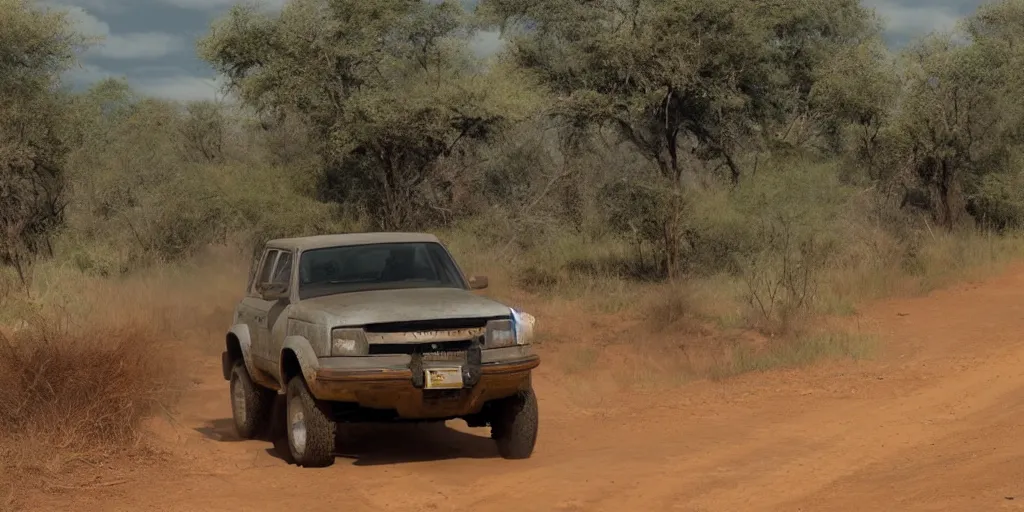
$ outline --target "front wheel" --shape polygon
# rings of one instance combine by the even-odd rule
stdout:
[[[251,379],[243,361],[237,361],[233,366],[231,375],[230,386],[232,413],[237,434],[243,439],[253,439],[266,433],[271,420],[274,392],[256,385]]]
[[[531,388],[508,398],[502,399],[493,404],[491,420],[492,437],[496,442],[499,453],[504,459],[525,459],[531,456],[535,445],[538,429],[538,407],[535,394]]]
[[[323,411],[309,391],[308,387],[301,376],[294,376],[288,384],[286,400],[286,424],[288,447],[292,461],[299,466],[308,467],[324,467],[332,465],[334,461],[334,444],[336,425]]]

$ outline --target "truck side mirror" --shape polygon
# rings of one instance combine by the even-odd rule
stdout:
[[[469,285],[471,290],[480,290],[488,288],[489,282],[488,277],[484,276],[474,276],[469,279]]]
[[[266,282],[258,285],[258,290],[263,300],[274,301],[285,299],[289,297],[288,285],[283,283]]]

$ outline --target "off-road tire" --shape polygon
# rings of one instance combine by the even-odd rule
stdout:
[[[285,423],[288,451],[291,462],[303,467],[327,467],[334,463],[334,445],[336,430],[336,424],[324,412],[310,392],[302,376],[294,376],[287,386]],[[298,428],[296,419],[300,419],[305,428]],[[305,434],[300,436],[300,430]]]
[[[232,369],[230,387],[231,405],[236,432],[241,439],[254,439],[266,434],[269,430],[275,393],[254,383],[250,377],[243,361],[236,361]]]
[[[499,453],[504,459],[526,459],[531,456],[536,442],[538,427],[538,407],[535,394],[531,388],[508,398],[501,399],[491,404],[491,435],[496,442]]]

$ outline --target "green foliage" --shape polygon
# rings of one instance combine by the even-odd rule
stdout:
[[[66,230],[61,241],[80,266],[104,274],[126,273],[143,263],[188,258],[206,244],[342,229],[430,229],[459,225],[510,262],[527,252],[538,281],[557,283],[607,271],[623,279],[725,274],[745,279],[752,302],[778,304],[757,308],[772,326],[784,322],[782,310],[811,308],[822,269],[864,251],[838,234],[856,234],[914,248],[921,222],[895,205],[919,206],[950,229],[968,215],[990,228],[1013,229],[1024,224],[1024,204],[1018,197],[1023,116],[1014,99],[1024,92],[1024,56],[1018,43],[1024,1],[1006,0],[984,6],[954,34],[933,35],[894,55],[881,44],[878,20],[856,0],[727,0],[483,1],[473,17],[458,2],[293,0],[278,14],[239,5],[218,21],[197,48],[242,102],[233,107],[206,101],[183,105],[139,96],[122,82],[107,79],[81,94],[45,94],[77,43],[52,15],[19,10],[55,35],[52,59],[35,65],[37,81],[8,79],[9,88],[38,91],[39,111],[50,113],[53,161],[66,162],[54,183],[64,183]],[[478,60],[468,46],[476,28],[500,25],[509,44],[497,59]],[[594,251],[602,243],[616,250]]]
[[[738,261],[741,275],[747,287],[746,298],[755,317],[753,323],[763,330],[784,332],[798,317],[816,309],[820,283],[829,265],[839,259],[843,250],[851,246],[849,216],[855,191],[839,183],[834,166],[781,163],[774,172],[765,172],[747,183],[738,191],[735,202],[746,221],[746,246],[732,252]]]
[[[41,11],[31,2],[20,0],[1,0],[0,5],[0,262],[14,265],[24,281],[23,268],[33,256],[50,248],[50,237],[63,221],[64,193],[64,161],[66,146],[62,137],[63,98],[55,92],[59,75],[73,63],[74,49],[83,41],[68,30],[68,23],[63,13]]]
[[[855,169],[856,174],[876,183],[890,176],[894,162],[886,158],[892,154],[887,151],[885,130],[891,126],[893,109],[899,97],[900,87],[899,69],[895,60],[878,38],[871,38],[864,41],[837,48],[819,68],[809,95],[809,106],[819,120],[824,120],[827,136],[826,150],[845,156]],[[789,130],[783,140],[790,142],[804,134],[797,130]]]
[[[611,227],[656,247],[664,274],[672,275],[695,266],[694,252],[710,251],[705,259],[723,261],[724,245],[694,228],[695,202],[723,176],[736,186],[744,173],[756,173],[763,152],[795,151],[796,155],[815,150],[829,154],[845,151],[846,126],[854,122],[876,131],[883,121],[896,84],[893,76],[881,66],[886,57],[878,37],[878,22],[855,0],[757,2],[749,0],[593,1],[535,2],[528,0],[484,0],[481,9],[484,18],[502,26],[511,39],[510,60],[530,72],[557,95],[551,112],[564,122],[572,140],[589,140],[609,132],[655,164],[622,172],[620,180],[606,184],[600,194]],[[854,86],[843,83],[838,75],[853,72],[863,77]]]
[[[222,107],[211,101],[190,102],[186,107],[186,114],[180,130],[189,160],[199,163],[216,163],[222,161],[224,157],[223,151],[228,128],[228,121]]]
[[[482,9],[486,16],[508,28],[530,26],[532,30],[513,30],[512,58],[521,66],[537,73],[541,80],[561,96],[555,111],[575,128],[585,130],[607,125],[656,163],[663,176],[678,182],[684,178],[683,152],[695,154],[699,161],[719,160],[728,168],[735,183],[741,172],[738,156],[742,144],[771,122],[779,122],[806,102],[821,67],[840,44],[863,36],[870,29],[868,14],[853,0],[821,2],[758,2],[743,0],[595,2],[576,0],[561,2],[535,2],[528,0],[484,0]]]
[[[986,174],[980,180],[974,194],[972,204],[969,205],[968,212],[984,226],[1002,231],[1011,230],[1018,230],[1024,227],[1024,171],[1018,167],[1008,172]]]
[[[311,127],[315,145],[324,162],[319,195],[369,215],[377,226],[391,230],[423,222],[425,187],[446,188],[438,173],[441,161],[467,152],[471,142],[488,140],[500,129],[532,109],[524,83],[506,68],[481,73],[467,48],[465,13],[456,2],[338,0],[330,2],[294,0],[276,17],[238,6],[200,44],[201,55],[229,78],[231,86],[246,103],[262,111],[297,116]]]
[[[1002,96],[1002,82],[991,66],[990,56],[977,46],[961,47],[946,37],[937,36],[922,41],[909,51],[905,68],[907,76],[906,91],[896,123],[897,135],[910,164],[909,172],[914,181],[933,193],[938,199],[932,211],[935,221],[951,228],[959,221],[971,180],[979,174],[1005,167],[1009,146],[1008,106]]]
[[[149,263],[185,259],[211,243],[239,242],[254,245],[273,237],[329,231],[338,227],[331,208],[301,193],[302,168],[272,164],[275,145],[264,151],[259,147],[276,134],[253,130],[239,132],[229,127],[246,127],[247,118],[213,103],[196,103],[184,106],[135,96],[122,82],[104,81],[74,99],[70,107],[79,128],[73,139],[80,145],[69,155],[72,183],[68,213],[69,230],[63,241],[78,268],[103,275],[121,275]]]

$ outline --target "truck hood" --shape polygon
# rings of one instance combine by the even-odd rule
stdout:
[[[343,293],[303,300],[297,305],[299,310],[311,315],[329,317],[320,319],[337,325],[356,326],[387,322],[401,322],[444,319],[510,316],[510,310],[508,306],[461,289],[445,288],[422,288],[418,289],[383,290]]]

